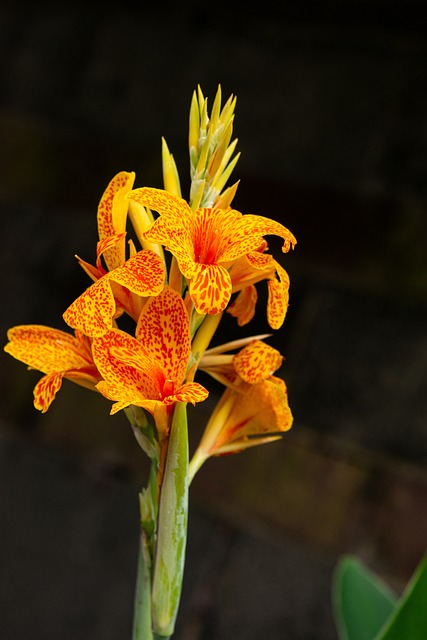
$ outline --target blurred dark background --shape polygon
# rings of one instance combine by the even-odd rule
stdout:
[[[421,2],[350,1],[329,0],[244,9],[192,3],[175,7],[0,3],[0,84],[1,336],[14,324],[45,324],[65,329],[61,313],[88,283],[73,255],[95,260],[97,202],[108,182],[118,170],[136,171],[136,185],[161,187],[161,136],[165,137],[179,167],[184,196],[189,193],[188,114],[192,94],[199,83],[211,106],[219,83],[225,101],[231,93],[238,97],[234,132],[242,155],[233,175],[240,181],[234,208],[279,219],[298,237],[295,251],[279,258],[291,277],[291,301],[285,325],[270,341],[287,357],[282,373],[287,382],[295,423],[284,440],[231,457],[208,461],[192,485],[186,576],[176,640],[276,639],[287,640],[336,639],[330,595],[334,567],[342,552],[356,553],[400,592],[426,549],[427,534],[427,64],[427,43]],[[32,388],[41,375],[1,353],[0,474],[0,621],[2,638],[124,639],[130,637],[138,528],[137,493],[146,476],[146,463],[122,414],[110,417],[107,401],[66,381],[47,415],[32,408]],[[217,340],[269,331],[261,304],[255,321],[239,332],[232,318],[225,318]],[[216,397],[189,413],[194,447]]]

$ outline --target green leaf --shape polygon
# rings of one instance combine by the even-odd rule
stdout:
[[[427,636],[427,553],[420,562],[392,615],[386,622],[374,640],[426,640]]]
[[[334,574],[332,596],[337,629],[341,640],[373,640],[378,632],[392,613],[397,603],[397,597],[389,587],[363,565],[355,556],[345,556],[339,561]],[[401,640],[408,640],[406,636],[402,636]]]

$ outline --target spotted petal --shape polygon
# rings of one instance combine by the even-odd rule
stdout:
[[[165,286],[161,294],[154,298],[150,298],[144,307],[139,318],[135,335],[142,345],[146,355],[159,364],[167,379],[171,379],[177,386],[181,385],[186,373],[191,347],[188,312],[180,295],[169,286]]]
[[[184,385],[170,396],[165,399],[165,404],[171,404],[177,402],[186,402],[190,403],[194,405],[199,402],[204,401],[208,397],[209,393],[200,383],[191,382]]]
[[[205,314],[215,315],[223,311],[226,307],[230,299],[232,291],[232,284],[230,274],[225,268],[220,265],[214,265],[196,264],[194,273],[189,285],[189,292],[198,313]]]
[[[134,182],[135,176],[134,172],[120,172],[111,180],[102,197],[98,206],[98,211],[97,216],[99,237],[101,241],[110,236],[124,233],[126,226],[127,211],[129,202],[126,197],[126,195],[132,187]],[[105,253],[104,257],[109,271],[123,264],[125,260],[125,245],[123,237],[119,243],[109,248]]]
[[[259,340],[256,340],[245,347],[237,354],[233,357],[233,364],[236,371],[244,381],[251,384],[255,384],[270,377],[281,365],[283,359],[279,351]]]
[[[154,252],[150,250],[144,250],[137,253],[126,261],[122,266],[118,267],[109,273],[109,279],[127,288],[131,292],[143,297],[156,296],[162,291],[165,278],[165,273],[163,263],[160,257]]]
[[[143,187],[130,191],[127,197],[131,200],[156,211],[162,216],[169,216],[178,221],[182,221],[193,218],[193,212],[185,200],[176,195],[164,190],[147,187]]]
[[[227,310],[228,313],[237,319],[237,323],[240,327],[245,325],[253,319],[258,298],[256,287],[252,283],[241,290],[233,302]]]
[[[257,250],[262,244],[264,235],[275,235],[281,237],[284,241],[282,251],[287,252],[297,242],[292,233],[281,224],[268,218],[261,216],[247,214],[240,217],[235,223],[230,231],[229,240],[227,245],[222,247],[219,255],[218,253],[218,261],[224,262],[233,261],[249,253]]]
[[[166,216],[158,218],[148,230],[142,234],[144,240],[152,243],[161,244],[176,257],[181,271],[186,278],[190,278],[194,270],[194,249],[192,236],[193,228],[193,223],[192,219],[177,219],[171,216]]]
[[[286,271],[282,268],[280,264],[276,262],[277,278],[269,279],[268,285],[267,319],[271,328],[278,330],[282,325],[286,316],[289,300],[289,277]]]
[[[70,305],[63,315],[65,322],[71,327],[79,330],[86,335],[92,337],[97,337],[102,335],[112,327],[112,321],[116,311],[116,305],[114,296],[109,281],[109,274],[106,274],[93,284]]]
[[[44,414],[49,408],[61,386],[64,375],[63,373],[53,373],[48,375],[43,376],[36,385],[33,392],[34,394],[34,406]]]

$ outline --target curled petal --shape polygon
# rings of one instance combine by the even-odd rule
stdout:
[[[180,295],[169,286],[165,286],[160,296],[150,298],[140,314],[136,330],[136,337],[141,344],[146,355],[160,366],[166,378],[172,380],[177,387],[181,385],[186,373],[191,347],[191,341],[188,314],[184,303]]]
[[[106,333],[112,326],[112,320],[116,311],[116,305],[114,297],[109,281],[109,274],[107,274],[93,284],[70,305],[63,315],[65,322],[71,327],[79,330],[86,335],[92,337],[98,337]]]
[[[121,234],[125,231],[128,206],[128,202],[126,195],[132,187],[134,182],[135,176],[134,172],[120,172],[111,180],[102,197],[98,206],[97,221],[98,219],[98,231],[100,240],[117,234]],[[109,271],[123,264],[125,260],[125,248],[124,237],[119,243],[109,248],[105,253],[104,257]]]
[[[222,262],[233,261],[247,254],[257,250],[262,244],[265,235],[275,235],[283,238],[283,244],[282,251],[286,252],[296,244],[296,240],[292,233],[281,224],[271,219],[260,216],[248,214],[243,216],[236,221],[230,232],[228,244],[218,256],[218,260]]]
[[[219,265],[214,265],[196,264],[194,273],[189,285],[189,293],[198,313],[205,314],[215,315],[222,312],[226,307],[230,299],[232,291],[232,286],[230,274],[225,268]]]
[[[279,329],[282,325],[286,316],[289,302],[289,277],[286,271],[276,262],[277,278],[271,279],[268,280],[268,292],[267,315],[268,322],[271,328],[276,330]]]
[[[103,276],[106,272],[101,263],[101,256],[113,248],[115,249],[118,244],[122,243],[126,235],[126,231],[122,233],[113,235],[105,237],[97,243],[97,247],[96,252],[97,256],[96,265],[98,270],[99,270]],[[118,265],[123,263],[118,263]],[[124,259],[124,253],[123,256]],[[111,259],[110,262],[111,265]]]
[[[34,389],[34,407],[44,413],[47,411],[54,399],[57,392],[62,386],[63,373],[52,373],[42,377],[36,385]]]
[[[233,357],[233,364],[236,371],[244,381],[251,384],[255,384],[270,377],[281,365],[283,358],[279,351],[259,340],[256,340],[245,347],[237,354]]]
[[[233,302],[227,310],[228,313],[237,319],[237,323],[240,327],[245,325],[253,319],[258,298],[256,287],[252,283],[241,290]]]
[[[165,274],[163,263],[160,257],[154,252],[150,250],[144,250],[137,253],[126,261],[123,265],[115,269],[109,273],[109,279],[125,287],[131,292],[143,297],[154,296],[158,295],[163,289]]]
[[[164,217],[159,217],[147,231],[142,234],[143,239],[149,242],[162,245],[176,257],[181,271],[186,278],[190,278],[194,270],[194,249],[192,235],[192,219],[181,219],[177,220],[169,215]]]

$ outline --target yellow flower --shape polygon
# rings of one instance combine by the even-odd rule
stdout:
[[[42,412],[46,412],[62,384],[62,379],[66,378],[81,385],[94,390],[97,383],[102,379],[94,363],[91,351],[90,340],[78,331],[73,336],[60,330],[40,325],[20,325],[10,329],[7,334],[9,341],[4,348],[6,352],[27,365],[32,369],[36,369],[46,374],[37,384],[34,389],[34,406]]]
[[[146,240],[164,245],[176,258],[181,272],[188,281],[189,293],[198,313],[215,315],[223,311],[229,302],[232,292],[232,280],[229,269],[237,260],[256,251],[262,244],[264,235],[276,235],[283,238],[282,252],[287,252],[296,242],[292,233],[279,223],[265,217],[254,215],[243,215],[234,209],[200,208],[193,212],[189,205],[181,198],[165,191],[146,187],[130,191],[127,196],[132,200],[158,212],[160,215],[144,235]]]
[[[178,293],[166,286],[160,295],[149,299],[142,311],[137,324],[135,337],[115,328],[93,340],[93,348],[94,360],[104,379],[96,388],[105,396],[115,402],[110,413],[114,413],[132,404],[142,407],[154,415],[162,407],[170,410],[175,402],[188,402],[195,403],[206,399],[208,392],[200,384],[192,382],[184,383],[191,351],[191,344],[188,315],[182,299]]]

